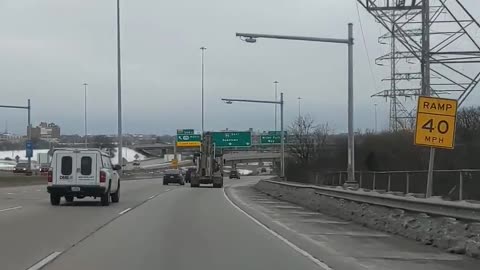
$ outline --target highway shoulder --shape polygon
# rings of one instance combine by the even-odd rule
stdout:
[[[266,227],[295,245],[332,269],[382,269],[397,270],[436,269],[448,270],[459,269],[478,269],[478,261],[459,255],[449,254],[435,248],[427,246],[390,234],[369,229],[359,225],[304,208],[294,204],[276,199],[258,191],[253,188],[253,182],[230,185],[225,188],[226,196],[238,207]]]

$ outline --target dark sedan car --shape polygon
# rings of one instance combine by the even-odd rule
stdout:
[[[230,179],[234,178],[239,179],[240,179],[240,176],[237,170],[231,170],[229,176]]]
[[[163,181],[163,185],[167,185],[171,183],[176,183],[181,185],[185,185],[185,181],[184,178],[181,173],[180,170],[172,169],[165,171]]]
[[[28,168],[28,163],[17,163],[15,167],[14,168],[13,172],[16,173],[26,173]]]

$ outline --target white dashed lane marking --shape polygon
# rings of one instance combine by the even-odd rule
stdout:
[[[128,208],[124,210],[119,213],[119,215],[121,215],[131,210],[133,208]]]
[[[15,206],[17,207],[13,207],[4,209],[0,209],[0,212],[4,212],[14,210],[20,209],[23,207],[21,206]]]

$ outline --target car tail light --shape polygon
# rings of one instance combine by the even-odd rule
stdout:
[[[106,172],[102,171],[100,173],[100,183],[105,183],[106,181]]]
[[[50,169],[48,172],[47,180],[48,178],[48,183],[52,183],[53,181],[53,173]]]

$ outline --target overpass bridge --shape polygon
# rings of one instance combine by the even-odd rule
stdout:
[[[281,157],[281,153],[279,152],[261,152],[247,151],[243,151],[241,152],[236,152],[226,153],[223,157],[226,163],[243,163],[253,161],[260,161],[258,162],[270,161],[272,162],[279,161]]]

